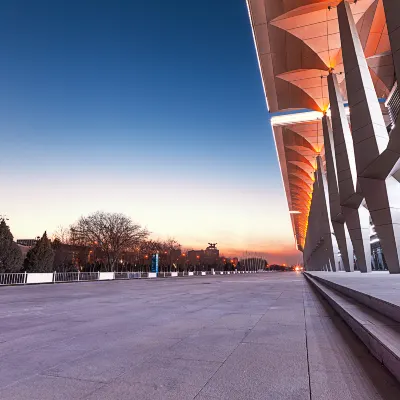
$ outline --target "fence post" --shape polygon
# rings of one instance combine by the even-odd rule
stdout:
[[[53,271],[53,283],[55,283],[56,279],[56,271]]]
[[[26,284],[27,280],[27,273],[28,272],[24,271],[24,280],[23,284]]]
[[[97,274],[97,280],[100,280],[100,271],[98,271]]]
[[[78,269],[78,274],[77,279],[78,283],[80,279],[80,272]]]

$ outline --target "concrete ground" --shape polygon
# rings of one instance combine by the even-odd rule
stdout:
[[[347,327],[316,295],[300,273],[277,273],[245,275],[128,281],[98,282],[0,288],[0,400],[62,400],[87,399],[94,400],[194,399],[198,400],[303,399],[333,400],[400,399],[400,387],[386,370],[375,360]]]

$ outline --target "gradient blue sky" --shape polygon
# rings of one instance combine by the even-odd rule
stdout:
[[[295,251],[291,227],[255,53],[245,0],[204,0],[200,1],[166,0],[143,1],[135,0],[5,0],[0,3],[0,130],[2,153],[0,160],[0,214],[7,213],[15,238],[35,237],[46,229],[50,234],[60,225],[67,226],[83,214],[98,210],[123,212],[150,229],[156,237],[174,236],[186,247],[204,247],[208,241],[216,241],[225,252],[248,250],[267,252],[271,261],[297,261],[300,255]]]

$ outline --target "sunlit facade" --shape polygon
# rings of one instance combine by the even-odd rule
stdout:
[[[247,0],[261,74],[269,112],[274,113],[271,122],[297,248],[304,253],[304,264],[308,270],[352,271],[356,268],[363,272],[386,268],[392,273],[400,273],[400,136],[398,119],[400,100],[396,79],[400,74],[400,0]]]

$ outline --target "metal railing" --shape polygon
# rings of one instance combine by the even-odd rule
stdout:
[[[26,283],[26,273],[1,273],[0,276],[0,285],[22,285]]]
[[[78,281],[79,272],[54,272],[53,282],[71,282]]]
[[[97,272],[80,272],[79,275],[79,281],[91,281],[98,280],[99,278],[99,273]]]
[[[91,281],[98,280],[99,278],[99,272],[54,272],[53,275],[53,282],[70,282],[87,281]]]
[[[53,272],[53,283],[88,281],[96,281],[101,279],[100,272]],[[29,273],[24,272],[20,273],[0,273],[0,286],[11,285],[20,285],[29,284],[27,278]],[[147,272],[115,272],[112,279],[119,280],[126,280],[148,278],[149,276]],[[166,278],[174,276],[171,272],[159,272],[157,275],[158,278]],[[192,276],[205,276],[202,274],[211,275],[212,271],[194,271]],[[181,277],[190,276],[188,271],[177,272],[177,276]],[[231,273],[234,273],[231,271],[215,271],[216,275]],[[52,283],[47,280],[42,282],[36,281],[33,283]],[[248,273],[251,271],[240,271],[243,273]],[[33,274],[37,276],[41,274]],[[50,274],[42,274],[46,276]],[[256,272],[255,270],[250,272]]]
[[[114,275],[115,280],[125,280],[130,279],[129,276],[129,272],[115,272]]]

